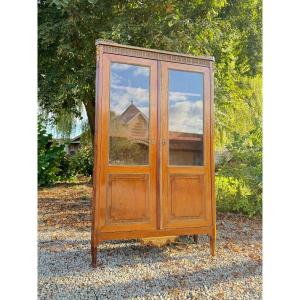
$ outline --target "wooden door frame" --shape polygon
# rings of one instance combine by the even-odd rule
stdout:
[[[104,232],[106,232],[145,230],[156,229],[156,172],[157,155],[156,151],[157,135],[157,61],[147,59],[124,56],[114,54],[104,53],[102,57],[100,69],[100,74],[106,74],[106,76],[102,76],[102,80],[100,90],[100,99],[101,109],[97,108],[99,115],[98,122],[102,131],[97,133],[98,139],[100,139],[100,149],[96,152],[95,174],[99,173],[98,171],[100,168],[100,174],[95,179],[94,185],[96,191],[95,200],[97,207],[94,213],[97,221],[94,225],[98,235]],[[113,62],[135,65],[146,66],[150,68],[150,73],[149,96],[150,100],[149,109],[150,114],[149,119],[149,165],[109,165],[108,159],[109,153],[109,125],[110,81],[110,64]],[[109,179],[107,174],[145,174],[149,172],[149,187],[151,198],[149,199],[151,224],[147,223],[135,224],[119,224],[112,225],[106,223],[106,217],[104,217],[106,213],[107,197],[107,187]]]

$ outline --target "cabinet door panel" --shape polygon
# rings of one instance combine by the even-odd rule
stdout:
[[[111,174],[109,177],[107,201],[107,211],[106,217],[107,223],[112,224],[134,223],[135,222],[146,223],[150,221],[149,214],[149,175],[139,174],[134,175],[130,174]]]
[[[183,175],[173,174],[169,176],[169,196],[170,200],[171,214],[170,219],[179,219],[203,217],[205,214],[204,190],[204,175]],[[195,201],[196,198],[199,201]]]
[[[124,231],[156,229],[156,150],[157,128],[157,61],[110,54],[103,54],[103,61],[103,83],[101,125],[100,192],[97,229],[103,232]]]
[[[211,197],[210,174],[210,98],[209,69],[205,67],[185,65],[174,63],[162,62],[162,96],[161,101],[162,121],[162,198],[161,202],[162,212],[162,228],[178,228],[204,226],[209,225],[211,220]]]

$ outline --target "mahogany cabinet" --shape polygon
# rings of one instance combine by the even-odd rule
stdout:
[[[92,264],[96,267],[97,246],[101,241],[107,240],[183,235],[194,235],[195,240],[200,233],[210,236],[210,252],[214,256],[216,230],[215,226],[214,167],[213,132],[213,57],[201,57],[122,45],[111,42],[98,40],[96,43],[97,55],[96,86],[96,120],[94,150],[95,155],[94,178],[94,193],[92,207],[92,233],[91,238]]]

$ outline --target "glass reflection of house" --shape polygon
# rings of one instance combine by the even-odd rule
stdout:
[[[110,121],[110,162],[116,164],[148,164],[149,126],[149,118],[142,112],[132,103],[119,115],[117,115],[113,112],[111,112]],[[169,131],[170,162],[171,165],[202,165],[203,163],[202,159],[203,155],[201,151],[203,143],[203,135],[194,133]]]
[[[169,165],[203,165],[203,155],[202,151],[203,147],[203,135],[194,133],[183,132],[169,131],[169,146],[170,150],[169,155]]]
[[[119,115],[117,115],[111,111],[110,122],[110,163],[117,164],[132,164],[143,165],[148,164],[149,129],[148,126],[149,121],[148,117],[144,114],[132,103]]]

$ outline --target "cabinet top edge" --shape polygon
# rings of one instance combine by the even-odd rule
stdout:
[[[147,52],[158,53],[164,54],[177,56],[184,57],[193,58],[210,61],[215,62],[215,58],[212,56],[197,56],[189,54],[173,52],[148,48],[139,47],[121,44],[116,43],[112,41],[97,39],[95,43],[96,46],[103,45],[119,48],[125,48],[130,49],[143,51]]]

